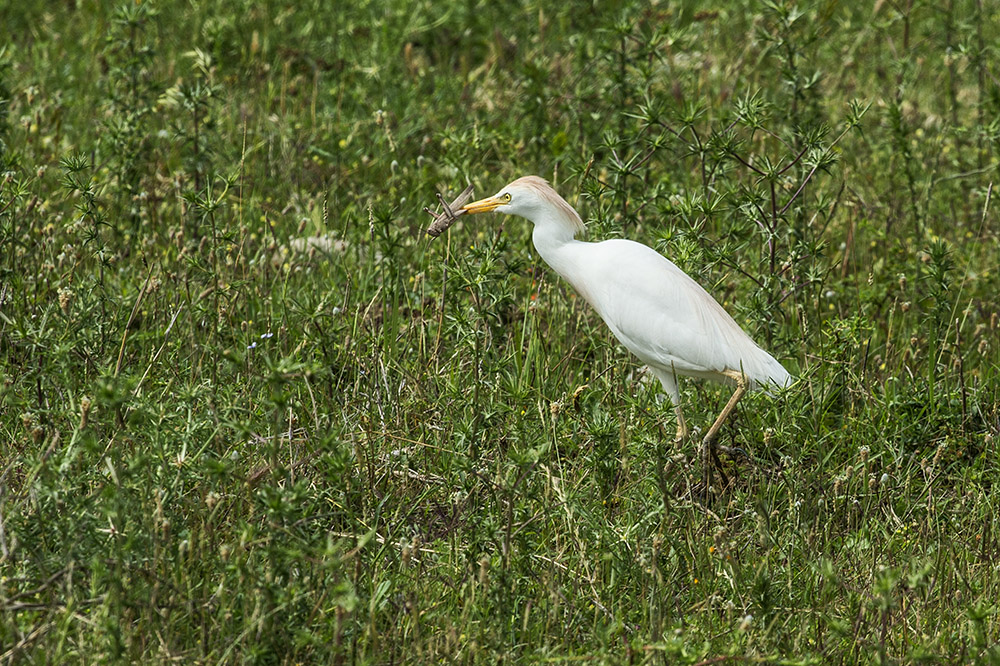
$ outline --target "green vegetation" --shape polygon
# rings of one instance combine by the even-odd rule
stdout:
[[[126,1],[37,3],[0,2],[0,293],[0,663],[383,663],[532,661],[688,664],[1000,663],[1000,501],[998,497],[1000,225],[994,185],[1000,175],[999,9],[990,2],[635,2],[615,3]],[[778,399],[752,394],[720,438],[748,455],[726,462],[734,483],[705,498],[693,444],[672,445],[673,418],[650,377],[616,344],[599,319],[533,253],[528,222],[497,216],[466,218],[435,242],[422,235],[436,190],[451,196],[471,181],[484,196],[529,172],[550,178],[588,223],[590,239],[623,235],[655,246],[708,288],[748,331],[802,380]],[[684,381],[687,421],[705,428],[730,395],[727,387]]]

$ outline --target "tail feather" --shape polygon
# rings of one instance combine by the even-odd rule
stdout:
[[[742,370],[754,387],[759,388],[769,394],[773,393],[774,389],[787,387],[793,383],[794,377],[772,356],[758,347],[755,354],[749,359],[745,359]]]

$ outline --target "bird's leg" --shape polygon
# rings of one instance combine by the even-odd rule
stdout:
[[[702,443],[703,448],[702,454],[706,477],[706,486],[711,486],[713,462],[718,468],[724,484],[729,484],[724,472],[716,450],[715,441],[723,424],[735,407],[738,402],[746,392],[748,387],[746,378],[741,372],[727,371],[725,374],[736,381],[737,387],[730,399],[705,436]]]
[[[689,430],[683,415],[682,409],[679,403],[674,406],[677,424],[677,430],[674,443],[679,444],[685,441],[689,434]]]

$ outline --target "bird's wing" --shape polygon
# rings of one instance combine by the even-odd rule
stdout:
[[[581,287],[569,279],[595,308],[618,339],[644,363],[680,374],[713,377],[727,370],[743,371],[753,382],[786,384],[788,374],[775,359],[758,347],[714,298],[673,263],[649,247],[628,240],[612,240],[599,243],[575,243],[581,265],[586,266],[587,284]]]

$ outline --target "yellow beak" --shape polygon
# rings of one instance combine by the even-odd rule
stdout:
[[[473,214],[493,211],[498,207],[506,204],[506,201],[495,196],[473,202],[462,207],[462,210],[469,214]]]

